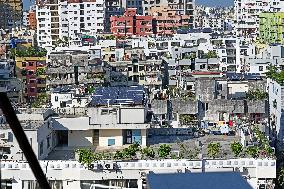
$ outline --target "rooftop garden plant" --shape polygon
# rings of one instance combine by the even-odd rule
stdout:
[[[281,85],[284,85],[284,72],[283,70],[279,71],[276,67],[277,66],[274,66],[270,65],[267,72],[266,73],[266,77],[271,79],[274,80]]]
[[[216,142],[212,142],[210,143],[209,143],[207,148],[208,152],[207,152],[209,157],[214,158],[215,158],[219,155],[221,150],[221,146],[220,143]]]
[[[15,48],[11,50],[11,54],[12,58],[19,57],[45,57],[47,53],[47,51],[45,49],[32,47],[28,47],[28,48],[19,49]]]
[[[246,93],[246,97],[250,100],[262,100],[267,98],[268,96],[267,92],[263,91],[260,90],[260,89],[256,89],[254,90],[250,90]]]

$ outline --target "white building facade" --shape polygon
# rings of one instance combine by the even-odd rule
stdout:
[[[240,36],[250,36],[248,35],[256,36],[257,34],[258,29],[259,25],[259,14],[263,12],[276,12],[283,11],[284,7],[283,5],[283,1],[279,0],[235,0],[234,2],[236,23],[235,28],[236,34]]]
[[[105,16],[104,13],[105,7],[104,0],[90,1],[66,0],[64,1],[60,1],[57,3],[50,4],[46,3],[39,4],[36,6],[37,16],[37,38],[39,46],[44,48],[48,47],[57,46],[81,45],[81,41],[82,35],[91,35],[93,36],[104,31],[104,20]],[[65,44],[55,44],[59,39],[63,40]]]
[[[235,171],[240,173],[254,189],[261,187],[273,187],[272,180],[276,178],[276,160],[270,159],[255,159],[245,158],[243,159],[211,160],[189,160],[185,159],[179,160],[170,159],[164,160],[113,161],[99,161],[93,164],[88,168],[76,161],[40,161],[40,164],[47,178],[50,182],[52,189],[56,189],[60,188],[65,189],[88,189],[96,187],[105,188],[128,188],[147,189],[147,183],[146,176],[151,172],[156,174],[167,173],[213,172],[228,172]],[[16,162],[2,161],[2,184],[5,183],[13,189],[35,189],[36,181],[27,162]]]

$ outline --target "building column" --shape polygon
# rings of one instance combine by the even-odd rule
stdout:
[[[138,179],[137,182],[138,189],[142,189],[143,187],[143,180],[142,179]]]

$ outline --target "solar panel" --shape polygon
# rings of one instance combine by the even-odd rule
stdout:
[[[144,97],[145,91],[143,86],[131,86],[129,87],[100,87],[96,88],[95,93],[92,97],[92,100],[90,104],[93,106],[107,105],[122,104],[134,104],[138,105],[139,104],[143,104]]]

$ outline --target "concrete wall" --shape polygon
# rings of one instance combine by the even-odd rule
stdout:
[[[90,129],[89,122],[89,117],[70,117],[68,118],[55,118],[51,120],[51,125],[54,130],[86,130]]]
[[[120,114],[119,112],[120,118],[120,123],[145,123],[145,116],[146,118],[145,109],[143,108],[120,108]]]
[[[197,114],[198,112],[197,105],[197,101],[190,101],[192,100],[183,101],[179,99],[173,99],[171,100],[172,104],[173,111],[174,113],[185,114]]]
[[[220,112],[233,113],[244,113],[244,101],[242,100],[234,100],[218,99],[217,101],[217,99],[209,102],[208,103],[208,109],[209,110],[205,111],[203,119],[205,120],[214,121],[218,121],[219,119],[219,114]]]
[[[73,95],[72,93],[64,94],[55,93],[51,93],[51,100],[52,108],[60,108],[60,103],[63,102],[70,103],[72,100]],[[57,97],[57,101],[56,99]]]
[[[93,130],[77,130],[75,131],[69,131],[68,134],[68,146],[72,147],[76,147],[91,146],[93,145]]]
[[[247,82],[232,82],[228,83],[228,98],[238,99],[240,98],[244,98],[246,97],[246,93],[247,93],[249,89],[248,84]]]
[[[268,104],[267,100],[249,100],[248,102],[247,100],[248,113],[260,113],[267,114],[268,112]]]
[[[284,96],[282,99],[282,95],[284,95],[284,88],[281,87],[277,82],[273,81],[270,79],[268,79],[269,91],[269,110],[271,121],[271,128],[274,129],[279,140],[281,140],[283,139],[284,127],[283,128],[284,122],[283,118],[284,116],[282,112],[283,107],[282,103]],[[274,106],[274,102],[276,101],[276,106]],[[273,123],[274,121],[274,125]]]
[[[151,107],[155,115],[156,114],[166,114],[167,112],[167,101],[165,100],[152,100],[151,105],[153,107]]]
[[[215,98],[215,80],[213,79],[199,79],[197,80],[196,81],[196,88],[195,86],[196,94],[196,99],[199,100],[203,101],[207,101],[211,100]]]
[[[267,91],[267,81],[265,80],[249,80],[248,82],[249,90],[254,90],[258,89],[263,91]]]
[[[114,129],[110,130],[99,130],[99,146],[102,147],[108,147],[108,139],[115,139],[115,145],[113,146],[121,146],[123,145],[123,141],[122,130],[117,129]]]
[[[88,115],[90,118],[90,124],[117,124],[118,122],[118,118],[117,116],[118,112],[116,108],[88,108]],[[109,111],[109,113],[103,113],[107,111]]]
[[[54,131],[49,127],[47,121],[44,125],[38,128],[37,135],[38,153],[38,157],[39,159],[43,159],[47,157],[48,155],[57,144],[56,140],[57,140],[56,132]],[[43,152],[44,153],[40,154],[40,143],[44,144],[43,145]],[[46,140],[49,140],[49,148],[48,145],[48,141]]]

